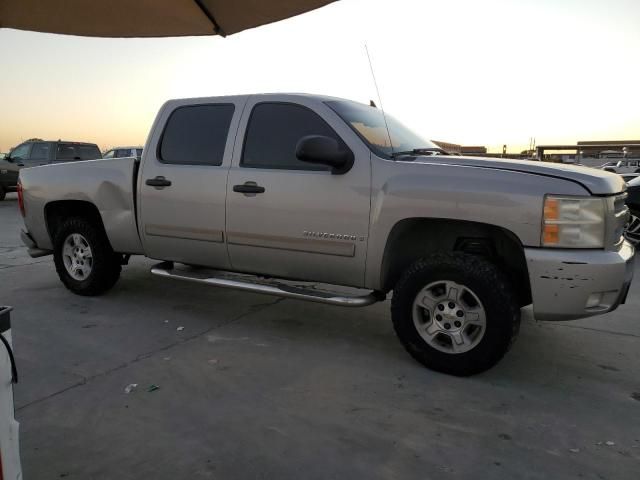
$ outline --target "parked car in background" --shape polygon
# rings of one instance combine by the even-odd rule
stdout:
[[[634,248],[622,237],[629,213],[624,202],[626,185],[620,176],[600,170],[540,162],[452,156],[374,107],[336,98],[298,94],[269,94],[168,101],[159,112],[140,160],[125,158],[28,169],[20,173],[19,203],[26,228],[20,235],[33,257],[52,254],[61,283],[78,295],[99,295],[113,287],[130,255],[137,254],[165,261],[151,269],[156,276],[349,307],[365,306],[381,300],[392,290],[391,318],[401,342],[414,358],[430,368],[455,375],[470,375],[490,368],[504,356],[518,333],[521,307],[531,304],[537,320],[568,320],[611,312],[625,301],[633,275]],[[322,291],[285,283],[290,280],[332,284]],[[236,276],[178,266],[173,262],[230,271]],[[364,289],[359,295],[344,295],[340,286]]]
[[[0,306],[0,480],[18,480],[22,479],[19,451],[19,426],[14,417],[13,384],[17,382],[17,371],[12,350],[10,315],[11,308]]]
[[[84,160],[100,159],[102,156],[97,145],[92,143],[63,141],[35,141],[31,140],[22,143],[10,151],[0,163],[0,200],[4,199],[7,192],[16,192],[19,169],[59,162],[70,162]]]
[[[627,194],[626,203],[630,211],[630,219],[626,227],[625,235],[630,242],[637,246],[640,245],[640,176],[628,182],[627,187]]]
[[[629,173],[627,174],[621,174],[622,177],[626,183],[628,183],[633,180],[639,177],[640,177],[640,173]]]
[[[7,193],[14,192],[16,191],[19,171],[20,167],[16,164],[6,160],[7,159],[0,159],[0,201],[4,200]]]
[[[627,159],[623,160],[620,160],[616,162],[609,162],[601,166],[600,168],[607,171],[620,174],[627,173],[640,173],[640,161],[637,159]]]
[[[143,147],[141,146],[133,146],[131,147],[116,147],[107,151],[103,154],[102,158],[106,159],[111,158],[125,158],[134,157],[140,160],[142,155]]]
[[[89,160],[103,158],[97,145],[92,143],[65,141],[59,140],[57,141],[28,141],[23,143],[12,149],[8,157],[5,159],[21,167],[29,167],[43,165],[58,162],[70,162],[82,160]]]

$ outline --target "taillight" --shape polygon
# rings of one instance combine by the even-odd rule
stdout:
[[[20,181],[19,180],[17,186],[18,204],[20,212],[23,217],[25,216],[25,211],[23,193],[23,189],[22,185]],[[0,480],[2,480],[1,477]]]

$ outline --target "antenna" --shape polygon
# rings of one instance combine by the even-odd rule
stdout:
[[[385,112],[379,90],[374,71],[371,59],[368,48],[366,43],[364,45],[369,64],[375,87],[378,99],[383,116],[384,121],[389,141],[390,147],[393,154],[394,150]]]

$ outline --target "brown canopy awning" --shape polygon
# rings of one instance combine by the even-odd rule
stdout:
[[[241,31],[287,18],[321,7],[336,0],[0,0],[0,28],[10,28],[42,32],[97,37],[156,37],[206,35],[230,35]]]

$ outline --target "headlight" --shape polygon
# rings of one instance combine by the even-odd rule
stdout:
[[[542,231],[542,246],[546,247],[569,248],[603,248],[605,233],[605,204],[603,198],[591,197],[566,197],[545,195]]]

